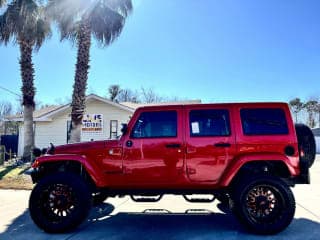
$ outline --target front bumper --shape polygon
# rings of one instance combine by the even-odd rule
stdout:
[[[34,184],[38,182],[41,177],[41,176],[40,172],[38,168],[33,168],[30,172],[31,177],[32,181]]]

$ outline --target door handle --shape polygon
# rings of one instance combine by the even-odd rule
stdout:
[[[231,147],[231,144],[229,143],[219,142],[221,143],[217,143],[213,145],[216,147],[221,147],[222,148]]]
[[[171,144],[167,144],[165,145],[167,149],[168,148],[180,148],[181,146],[182,145],[177,143],[173,143]]]

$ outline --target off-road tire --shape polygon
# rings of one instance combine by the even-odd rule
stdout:
[[[295,200],[291,190],[286,183],[277,177],[261,175],[258,175],[243,179],[237,184],[232,197],[234,202],[233,211],[236,216],[243,225],[251,232],[264,235],[271,234],[275,234],[284,230],[292,221],[295,213]]]
[[[316,154],[316,146],[315,139],[313,133],[309,127],[303,124],[295,124],[295,128],[297,137],[298,143],[299,152],[303,152],[303,156],[300,156],[300,163],[302,168],[310,168],[313,164],[315,160]]]
[[[61,173],[54,173],[41,179],[34,188],[31,193],[29,201],[29,209],[31,217],[37,226],[46,232],[53,233],[57,233],[68,232],[74,229],[86,219],[89,213],[92,203],[92,198],[88,186],[81,177],[71,173],[59,172]]]

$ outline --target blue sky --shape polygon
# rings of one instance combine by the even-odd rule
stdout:
[[[297,96],[304,100],[320,96],[319,80],[320,76],[320,4],[319,0],[270,0],[266,1],[246,0],[163,0],[159,1],[149,0],[135,0],[134,8],[119,39],[107,48],[101,48],[94,42],[91,51],[91,65],[88,82],[88,93],[92,92],[106,97],[108,85],[119,84],[123,88],[140,89],[141,87],[152,88],[160,95],[170,97],[176,96],[182,99],[200,99],[204,102],[273,101],[287,101]],[[36,72],[35,84],[37,88],[36,99],[44,103],[51,103],[71,97],[76,57],[76,47],[67,41],[60,43],[58,33],[54,32],[52,36],[34,56]],[[10,45],[6,47],[0,45],[0,85],[20,94],[21,81],[18,62],[19,56],[18,47]],[[0,100],[15,101],[15,96],[0,89]]]

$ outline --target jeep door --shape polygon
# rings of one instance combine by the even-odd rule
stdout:
[[[184,156],[183,149],[183,140],[182,127],[183,121],[181,115],[182,107],[166,107],[163,111],[158,108],[149,108],[136,114],[136,119],[133,119],[134,124],[129,127],[129,131],[124,142],[124,149],[123,162],[126,185],[134,185],[139,186],[150,185],[155,186],[158,184],[171,184],[177,181],[182,172]]]
[[[205,106],[190,106],[186,107],[185,115],[186,123],[185,140],[186,138],[186,155],[187,173],[189,180],[196,182],[217,182],[223,173],[229,163],[234,157],[236,151],[235,138],[235,132],[231,125],[232,113],[231,108],[226,105],[209,105]]]

